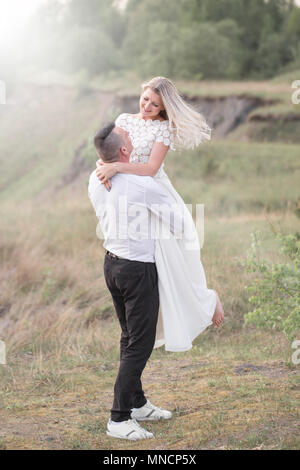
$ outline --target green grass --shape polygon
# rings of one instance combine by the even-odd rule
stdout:
[[[64,175],[69,174],[71,169],[80,175],[80,168],[76,169],[75,154],[83,143],[91,138],[104,119],[113,118],[117,113],[118,104],[115,100],[116,95],[138,95],[140,90],[140,79],[132,75],[121,77],[96,77],[93,82],[83,81],[86,85],[83,91],[81,77],[69,77],[69,81],[51,73],[47,80],[47,75],[41,80],[33,80],[37,87],[31,89],[20,83],[16,88],[14,102],[0,108],[0,201],[19,203],[32,198],[42,202],[61,193],[64,186]],[[274,80],[252,82],[214,81],[199,82],[187,81],[175,81],[181,92],[196,96],[210,96],[215,97],[237,95],[243,96],[248,95],[279,100],[279,104],[258,108],[251,113],[263,115],[269,113],[276,116],[291,113],[299,114],[300,107],[291,103],[291,83],[282,79],[278,83]],[[216,145],[204,146],[199,153],[184,155],[184,161],[188,163],[196,161],[197,176],[200,180],[201,195],[207,188],[201,181],[201,177],[208,178],[206,184],[210,184],[209,177],[220,174],[222,157],[231,151],[231,144],[222,141],[220,149]],[[233,141],[237,135],[239,141],[249,136],[250,141],[268,141],[298,142],[298,122],[283,124],[278,121],[258,128],[252,126],[249,132],[247,127],[237,128],[233,136]],[[251,155],[251,161],[273,151],[271,147],[265,150],[244,145],[242,149],[243,160]],[[228,194],[228,181],[220,192],[221,207],[214,209],[222,210],[228,203],[231,207],[232,200],[227,201],[223,193]],[[239,167],[235,150],[231,163],[226,155],[227,166]],[[167,167],[172,172],[171,155],[168,155]],[[295,158],[296,148],[287,150],[293,155],[286,158]],[[194,187],[188,197],[198,196]],[[249,210],[255,209],[255,203],[249,201]],[[198,184],[197,178],[193,178],[193,186]],[[207,151],[211,157],[202,157]],[[200,157],[206,167],[197,161]],[[175,172],[180,173],[180,168],[175,167]],[[244,210],[248,204],[242,201]],[[91,154],[90,160],[97,159]],[[172,154],[172,161],[177,159]],[[258,152],[257,158],[253,153]]]
[[[8,105],[1,108],[0,119],[0,200],[19,202],[38,196],[45,199],[57,191],[64,183],[63,175],[69,168],[76,152],[80,145],[93,136],[100,126],[103,119],[103,113],[99,108],[99,103],[103,106],[110,106],[113,97],[109,95],[95,92],[82,97],[78,97],[78,89],[59,87],[46,88],[40,87],[24,98],[24,85],[20,84],[16,97],[17,105],[13,106]],[[18,100],[24,99],[25,103],[21,106]]]
[[[281,74],[277,76],[272,79],[271,80],[272,83],[291,83],[296,80],[299,80],[300,78],[300,70],[294,70],[289,72]]]
[[[239,126],[230,133],[229,139],[238,142],[242,141],[250,143],[251,142],[260,142],[267,143],[272,142],[291,144],[300,144],[300,135],[297,126],[297,121],[290,122],[283,119],[275,119],[277,120],[257,121],[249,121]]]
[[[14,301],[10,309],[11,325],[4,330],[8,349],[8,365],[0,367],[0,418],[10,425],[4,435],[0,434],[3,449],[115,449],[254,448],[297,448],[297,435],[295,429],[298,417],[295,406],[297,398],[296,369],[290,362],[292,350],[284,334],[245,327],[243,317],[250,307],[243,288],[249,279],[239,264],[251,243],[250,232],[259,229],[263,232],[265,253],[271,260],[276,250],[271,227],[279,228],[284,222],[284,230],[293,232],[299,228],[299,220],[291,214],[284,216],[269,215],[269,220],[262,216],[248,213],[234,217],[205,217],[205,236],[202,257],[207,276],[208,285],[217,289],[224,304],[226,319],[221,330],[209,329],[195,340],[192,350],[182,354],[166,352],[163,348],[154,351],[143,375],[143,381],[146,393],[153,402],[174,410],[174,419],[168,423],[150,423],[148,427],[156,436],[152,442],[133,443],[109,440],[104,431],[113,397],[113,387],[118,366],[120,329],[112,307],[110,316],[103,319],[100,314],[90,318],[89,309],[106,309],[112,302],[104,283],[102,266],[103,250],[94,235],[95,218],[86,200],[80,197],[65,207],[59,201],[43,208],[35,208],[30,225],[25,213],[17,217],[13,234],[1,243],[3,268],[7,274],[7,262],[13,263],[16,269],[9,276],[9,285],[3,284],[3,294],[14,293]],[[43,297],[39,273],[46,267],[59,284],[62,276],[66,281],[65,287],[59,289],[52,301]],[[246,363],[263,367],[262,371],[249,371],[241,375],[236,374],[236,368]],[[24,283],[31,283],[30,292],[24,290]],[[268,433],[271,425],[275,430],[274,436]],[[25,263],[20,255],[25,251]],[[72,231],[68,228],[72,219]]]
[[[284,210],[297,201],[300,196],[298,183],[300,176],[299,153],[299,146],[294,144],[252,143],[223,141],[216,143],[209,143],[196,152],[174,152],[168,156],[165,168],[175,187],[182,196],[186,203],[204,203],[206,215],[218,214],[222,216],[248,212],[259,213],[264,210],[269,211]]]
[[[233,133],[228,140],[212,141],[194,152],[173,152],[168,154],[165,168],[173,184],[187,203],[204,204],[204,240],[202,255],[208,286],[218,290],[227,317],[221,329],[210,328],[197,338],[192,349],[184,353],[170,353],[161,348],[154,350],[142,377],[146,394],[154,404],[171,409],[175,417],[169,422],[146,424],[156,439],[136,443],[112,440],[104,433],[113,397],[113,387],[118,367],[120,329],[103,275],[103,248],[96,236],[96,218],[87,196],[88,170],[84,171],[70,184],[57,188],[78,147],[103,120],[103,105],[110,109],[113,103],[111,94],[95,91],[80,95],[76,92],[51,88],[45,95],[40,88],[31,107],[26,105],[18,120],[12,108],[0,116],[0,167],[4,176],[0,182],[1,220],[0,259],[1,297],[0,330],[7,347],[7,365],[0,365],[0,420],[7,424],[0,432],[0,449],[299,449],[297,426],[299,418],[297,405],[299,368],[291,363],[292,347],[283,333],[246,326],[243,317],[251,308],[244,287],[251,281],[241,264],[251,244],[251,233],[259,229],[263,237],[263,256],[270,260],[278,259],[274,230],[286,233],[300,232],[300,222],[293,207],[299,200],[299,146],[295,143],[242,141],[249,129],[243,129],[240,136]],[[186,87],[204,94],[211,90],[220,94],[249,90],[254,93],[265,93],[266,83],[219,83],[185,83]],[[287,84],[271,84],[267,94],[288,94]],[[11,130],[19,136],[16,141]]]

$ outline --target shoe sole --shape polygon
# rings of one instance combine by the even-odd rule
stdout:
[[[140,437],[132,438],[125,436],[123,436],[111,433],[110,431],[106,431],[106,433],[108,436],[120,439],[131,440],[135,441],[138,440],[150,439],[154,437],[155,436],[147,437]]]
[[[138,418],[133,418],[131,419],[136,419],[138,421],[159,421],[168,420],[172,418],[172,416],[168,417],[164,417],[154,418],[150,417]]]

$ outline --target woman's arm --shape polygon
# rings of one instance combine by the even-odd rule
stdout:
[[[169,146],[167,146],[162,143],[154,142],[151,153],[149,159],[147,163],[135,163],[117,162],[117,171],[121,173],[134,174],[141,176],[155,176],[161,165],[167,153]]]
[[[170,146],[166,146],[164,143],[158,142],[154,142],[151,153],[149,159],[147,163],[130,163],[120,161],[113,163],[104,163],[99,166],[96,172],[97,176],[101,182],[101,183],[105,183],[113,176],[118,172],[121,173],[133,174],[141,176],[155,176],[163,161]]]

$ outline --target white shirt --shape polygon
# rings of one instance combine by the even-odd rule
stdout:
[[[111,192],[99,181],[95,170],[90,174],[88,189],[88,194],[99,221],[104,241],[103,245],[105,249],[125,259],[146,262],[155,262],[155,240],[157,236],[168,238],[172,235],[176,238],[181,238],[184,231],[184,217],[183,208],[171,198],[170,193],[152,177],[118,173],[111,179],[112,185]]]

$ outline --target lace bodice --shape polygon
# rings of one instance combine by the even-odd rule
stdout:
[[[175,150],[174,145],[174,135],[172,130],[170,130],[168,120],[163,121],[147,119],[147,120],[137,118],[124,112],[123,114],[119,115],[114,124],[127,132],[128,132],[133,148],[129,161],[137,163],[147,163],[151,153],[152,147],[154,142],[161,142],[170,147],[171,150]],[[163,162],[155,176],[159,177],[163,175],[163,168],[164,164]]]

